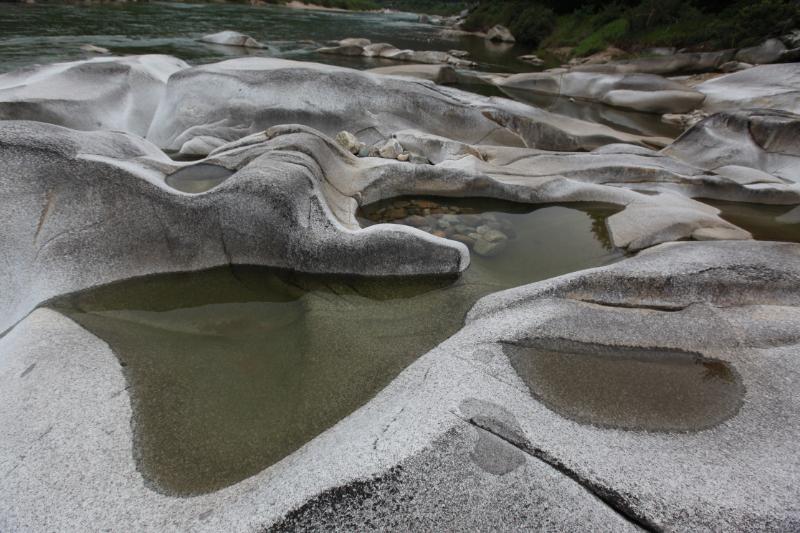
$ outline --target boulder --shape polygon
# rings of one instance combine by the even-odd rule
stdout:
[[[791,182],[800,182],[800,115],[774,110],[746,110],[742,111],[717,113],[700,122],[686,132],[670,146],[664,149],[662,153],[688,162],[701,168],[712,170],[734,165],[756,169]]]
[[[709,72],[718,70],[719,66],[734,59],[735,50],[725,50],[715,52],[683,53],[667,56],[634,59],[597,64],[576,65],[571,70],[589,72],[620,73],[633,73],[656,74],[666,76],[681,74]]]
[[[106,129],[132,132],[141,135],[145,135],[163,94],[167,80],[171,74],[189,67],[184,61],[165,55],[144,55],[123,57],[99,57],[86,60],[25,68],[0,75],[0,120],[36,120],[82,130]]]
[[[699,106],[705,98],[703,94],[677,82],[656,75],[642,74],[609,74],[582,72],[553,73],[552,72],[515,74],[498,82],[499,87],[550,95],[567,96],[650,113],[684,113],[692,110]]]
[[[389,177],[360,175],[373,165],[363,164],[331,139],[309,130],[292,128],[269,135],[263,133],[216,150],[213,156],[200,162],[176,163],[151,144],[133,135],[110,132],[81,132],[38,122],[0,121],[0,164],[6,170],[0,184],[0,197],[9,201],[9,229],[0,236],[0,250],[15,250],[0,261],[0,289],[4,294],[0,332],[5,330],[37,305],[57,293],[67,293],[115,280],[161,272],[187,271],[234,263],[271,266],[309,272],[319,271],[373,275],[384,273],[406,274],[462,271],[469,263],[466,247],[408,228],[384,225],[360,230],[354,216],[360,191],[368,184],[377,187]],[[231,176],[202,194],[187,194],[170,187],[167,177],[179,170],[197,165],[224,167]],[[269,231],[239,231],[243,228],[269,228]],[[147,242],[148,253],[141,253],[142,242]],[[393,161],[392,166],[412,167]]]
[[[492,41],[507,42],[512,43],[517,42],[515,38],[507,27],[498,24],[489,29],[486,34],[486,39]]]
[[[438,84],[453,84],[458,83],[458,75],[454,69],[448,65],[399,65],[395,66],[381,67],[367,70],[367,72],[378,74],[426,79]]]
[[[613,142],[628,142],[642,145],[663,146],[670,140],[625,133],[608,127],[554,114],[534,107],[500,98],[488,98],[418,80],[379,75],[333,66],[268,58],[249,57],[196,67],[172,76],[148,134],[148,139],[164,149],[178,152],[194,137],[215,137],[225,143],[287,121],[307,125],[332,136],[342,130],[358,132],[360,139],[370,145],[389,139],[394,132],[406,129],[416,129],[470,143],[499,144],[561,150],[591,149]],[[248,98],[233,98],[244,93]]]
[[[736,54],[735,58],[738,62],[753,64],[760,64],[773,63],[779,60],[787,49],[781,40],[772,38],[766,41],[760,45],[752,47],[740,49]]]
[[[734,111],[747,108],[765,108],[800,113],[800,63],[790,63],[786,64],[763,65],[715,78],[698,85],[694,88],[706,95],[703,107],[707,112],[726,111]]]
[[[349,152],[353,154],[358,154],[361,148],[361,144],[358,140],[352,133],[346,131],[342,131],[337,133],[335,137],[335,141],[343,148]]]
[[[474,62],[463,59],[461,55],[456,56],[447,52],[437,51],[425,51],[401,50],[388,43],[372,43],[367,39],[346,39],[338,42],[338,46],[319,48],[317,52],[325,54],[371,57],[379,57],[399,61],[404,61],[428,64],[448,64],[461,67],[469,67],[476,66]]]
[[[202,42],[221,45],[232,46],[255,48],[263,48],[267,47],[250,36],[234,31],[227,30],[216,33],[203,36],[199,40]]]

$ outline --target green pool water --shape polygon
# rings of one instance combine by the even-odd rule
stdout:
[[[463,275],[433,278],[379,279],[306,275],[255,267],[228,267],[193,273],[168,274],[134,279],[63,297],[50,305],[108,343],[118,358],[128,382],[133,409],[134,450],[141,473],[156,490],[177,495],[203,494],[233,484],[277,462],[372,398],[408,365],[456,332],[463,324],[465,314],[477,299],[491,292],[618,260],[623,255],[609,246],[603,220],[615,211],[605,206],[590,205],[533,207],[499,202],[435,200],[442,206],[491,215],[510,224],[514,235],[501,253],[488,258],[473,254],[473,264]]]

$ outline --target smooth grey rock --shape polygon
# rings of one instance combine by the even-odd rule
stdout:
[[[448,65],[399,65],[397,66],[380,67],[368,70],[368,72],[384,75],[404,76],[429,80],[438,84],[453,84],[459,81],[458,75],[454,69]]]
[[[544,73],[525,73],[513,75],[498,82],[499,87],[545,94],[573,97],[586,100],[600,102],[608,105],[652,113],[684,113],[692,110],[699,106],[705,98],[703,94],[677,82],[650,74],[610,74],[583,72],[569,72],[564,74]]]
[[[509,29],[504,26],[498,24],[489,29],[486,34],[486,39],[492,41],[496,41],[512,43],[517,41],[512,34]]]
[[[712,170],[732,165],[752,168],[791,182],[800,182],[800,116],[787,112],[755,109],[743,111],[718,113],[700,122],[682,135],[675,143],[664,149],[662,153],[688,162],[701,168]]]
[[[470,94],[439,87],[421,80],[384,76],[334,66],[267,58],[241,58],[193,68],[172,77],[147,136],[149,140],[168,150],[178,151],[195,136],[212,136],[227,142],[286,122],[301,123],[331,135],[343,130],[352,132],[370,145],[388,139],[394,131],[415,127],[442,134],[458,132],[473,142],[485,137],[490,142],[523,144],[517,135],[483,115]]]
[[[571,70],[586,72],[657,74],[664,76],[691,73],[711,72],[718,70],[719,66],[734,59],[736,50],[724,50],[715,52],[681,53],[669,56],[624,60],[598,64],[591,64],[574,66]]]
[[[730,61],[721,65],[720,65],[719,69],[721,72],[728,73],[738,72],[753,67],[753,64],[736,61]]]
[[[25,68],[0,75],[0,120],[35,120],[82,130],[102,129],[124,131],[144,135],[158,106],[170,75],[189,66],[183,61],[163,54],[121,57],[99,57],[86,60]]]
[[[228,142],[290,120],[310,126],[332,136],[342,130],[354,132],[360,139],[369,144],[386,141],[396,131],[412,128],[466,142],[570,150],[592,149],[604,144],[622,142],[661,147],[669,143],[668,139],[629,134],[601,125],[550,113],[544,110],[502,98],[488,98],[419,80],[379,75],[333,66],[266,58],[242,58],[188,69],[172,77],[146,138],[165,149],[180,152],[185,143],[198,136],[213,137]]]
[[[203,42],[220,45],[255,48],[265,48],[266,46],[250,36],[234,31],[227,30],[216,33],[203,36],[199,40]]]
[[[785,64],[763,65],[712,79],[696,86],[695,89],[707,95],[702,108],[708,112],[727,111],[735,111],[748,108],[762,108],[789,111],[793,113],[800,113],[800,63],[789,63]]]
[[[787,49],[781,40],[772,38],[766,41],[760,45],[752,47],[740,49],[735,56],[736,60],[743,63],[756,64],[760,64],[773,63],[780,59],[782,55]]]

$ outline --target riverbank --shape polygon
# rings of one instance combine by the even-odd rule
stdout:
[[[725,2],[701,2],[697,0],[672,0],[664,2],[649,0],[602,4],[598,2],[583,3],[581,7],[547,0],[541,0],[535,3],[515,1],[502,3],[482,1],[466,18],[462,26],[467,31],[485,31],[497,24],[507,26],[516,39],[540,50],[554,50],[570,57],[583,57],[614,46],[630,52],[637,52],[655,47],[687,48],[696,51],[744,47],[758,44],[771,37],[778,37],[800,27],[800,4],[791,0],[773,0]]]

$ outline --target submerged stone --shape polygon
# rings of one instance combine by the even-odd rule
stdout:
[[[518,374],[536,398],[558,414],[578,422],[619,429],[664,432],[697,431],[713,427],[736,415],[743,402],[744,387],[738,374],[730,364],[695,353],[673,350],[593,345],[561,340],[536,340],[522,345],[506,345],[505,351]]]

